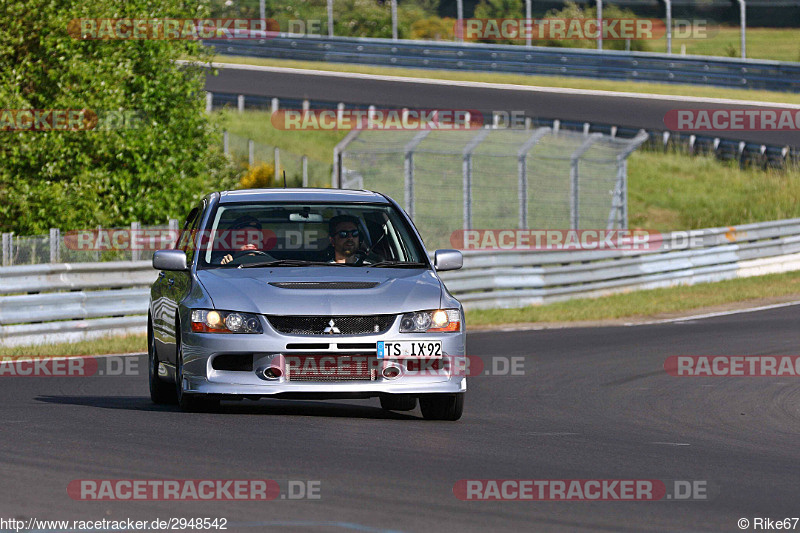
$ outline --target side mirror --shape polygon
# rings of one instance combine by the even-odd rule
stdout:
[[[187,264],[185,251],[169,249],[167,250],[159,250],[154,253],[152,261],[153,268],[157,270],[174,271],[185,271],[189,270]]]
[[[463,257],[461,252],[457,250],[448,249],[436,250],[434,256],[434,268],[438,271],[443,271],[456,270],[462,268],[463,264]]]

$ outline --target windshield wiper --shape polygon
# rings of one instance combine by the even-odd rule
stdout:
[[[364,264],[363,267],[375,267],[379,268],[384,267],[409,268],[427,268],[427,264],[419,262],[399,261],[380,261],[373,264]]]
[[[261,262],[249,263],[238,265],[238,268],[253,268],[279,266],[345,266],[344,264],[334,263],[330,263],[322,261],[314,261],[290,259],[283,259],[281,260],[277,260]]]

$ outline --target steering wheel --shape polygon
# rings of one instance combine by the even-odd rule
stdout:
[[[355,250],[352,255],[355,259],[350,264],[358,266],[361,266],[364,262],[367,256],[368,252],[361,250]]]
[[[268,255],[266,252],[258,250],[239,250],[232,253],[232,259],[234,260],[246,255],[261,255],[265,256]]]

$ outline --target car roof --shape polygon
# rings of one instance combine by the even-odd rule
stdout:
[[[373,191],[323,188],[271,188],[269,189],[249,189],[226,191],[220,192],[220,204],[228,203],[257,201],[283,202],[337,202],[372,203],[389,204],[388,200],[382,195]]]

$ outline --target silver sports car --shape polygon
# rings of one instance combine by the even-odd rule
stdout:
[[[376,192],[326,189],[271,189],[230,191],[209,194],[188,215],[175,249],[156,251],[152,264],[160,273],[151,290],[148,321],[149,376],[151,399],[157,403],[178,402],[183,410],[203,410],[217,406],[220,400],[275,398],[379,398],[383,409],[405,411],[415,409],[418,400],[425,419],[456,420],[461,417],[466,386],[465,327],[462,305],[445,289],[436,272],[461,268],[462,256],[457,250],[437,250],[431,260],[409,216],[391,199]]]

